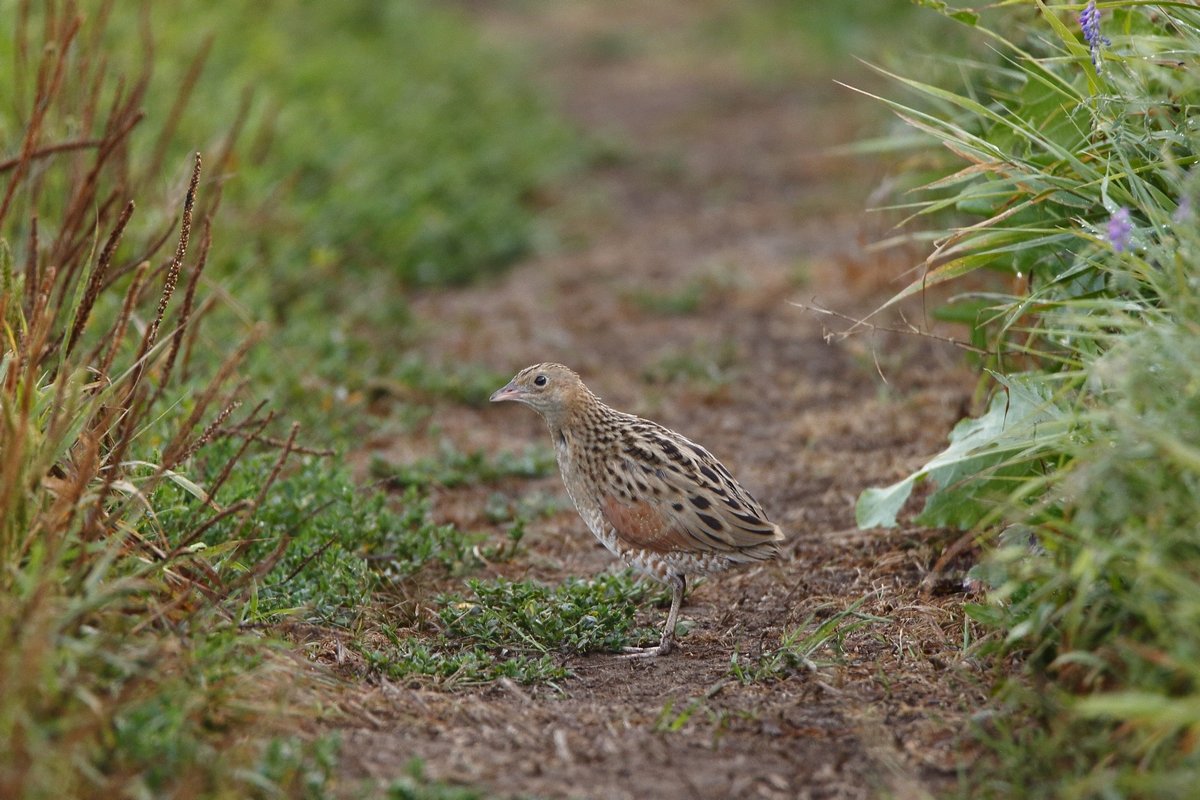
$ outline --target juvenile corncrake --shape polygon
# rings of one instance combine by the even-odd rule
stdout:
[[[672,603],[658,647],[625,649],[632,656],[666,655],[673,649],[675,626],[688,575],[715,572],[737,565],[777,558],[783,536],[779,527],[768,520],[761,507],[716,458],[700,445],[651,421],[612,409],[591,392],[575,372],[560,364],[543,363],[526,368],[490,397],[492,402],[511,401],[525,403],[541,415],[549,427],[561,473],[569,495],[592,533],[618,558],[672,587]]]

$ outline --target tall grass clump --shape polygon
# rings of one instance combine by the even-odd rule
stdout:
[[[294,688],[301,670],[284,653],[238,631],[237,617],[246,595],[283,554],[287,536],[279,536],[261,560],[235,568],[233,553],[289,456],[295,433],[281,441],[254,497],[221,506],[220,485],[271,421],[261,408],[239,409],[241,343],[224,341],[211,369],[193,363],[196,349],[215,346],[197,335],[211,303],[203,290],[221,184],[205,179],[198,154],[187,171],[169,163],[174,199],[167,208],[138,209],[134,194],[162,175],[145,173],[129,140],[141,121],[152,56],[146,49],[144,70],[127,78],[109,74],[103,43],[103,12],[87,17],[73,4],[23,4],[11,14],[14,60],[4,68],[6,145],[0,157],[0,638],[0,796],[7,798],[126,796],[258,796],[320,789],[330,765],[330,748],[277,739],[282,702],[303,700]],[[195,512],[181,525],[165,526],[151,500],[160,486],[171,484],[196,498]],[[197,455],[230,438],[237,442],[214,477],[203,486],[188,475]],[[220,547],[204,547],[207,530],[232,519],[239,529]]]
[[[1003,712],[978,731],[984,754],[964,775],[970,796],[1191,797],[1200,776],[1200,318],[1200,166],[1200,11],[1193,4],[1121,2],[1049,6],[1039,3],[953,14],[984,55],[952,63],[957,80],[932,84],[889,73],[910,99],[885,101],[907,122],[942,146],[941,170],[906,206],[917,220],[943,225],[918,276],[887,305],[941,284],[962,288],[936,315],[969,324],[993,398],[983,414],[956,426],[947,449],[902,482],[863,493],[857,509],[861,526],[893,525],[917,482],[934,483],[917,522],[968,529],[989,553],[979,575],[989,585],[989,602],[968,610],[992,632],[984,647],[1022,657],[1025,673],[1000,679],[996,703]]]

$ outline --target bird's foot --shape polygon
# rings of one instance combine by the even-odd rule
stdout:
[[[670,639],[664,639],[659,645],[651,647],[623,647],[621,659],[650,658],[664,656],[671,652],[674,648],[674,641]]]

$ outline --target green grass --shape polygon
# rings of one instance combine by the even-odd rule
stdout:
[[[733,711],[711,706],[708,701],[712,697],[711,693],[703,697],[693,697],[680,707],[674,699],[667,699],[652,725],[652,731],[662,735],[669,735],[697,728],[707,728],[711,734],[711,748],[719,748],[721,739],[735,721],[758,721],[758,713],[750,710]],[[718,683],[718,687],[724,684]]]
[[[638,289],[631,293],[630,298],[637,307],[648,313],[665,316],[684,316],[692,314],[699,310],[710,293],[709,288],[703,281],[690,281],[675,291],[659,291],[647,289]]]
[[[539,235],[538,198],[582,159],[579,139],[541,100],[518,53],[488,44],[463,15],[429,0],[314,2],[307,0],[225,3],[183,0],[170,7],[149,7],[146,21],[155,41],[154,73],[141,104],[151,124],[134,130],[131,152],[150,164],[159,154],[159,129],[174,129],[161,151],[164,165],[180,164],[194,150],[205,152],[223,192],[208,275],[221,297],[197,343],[198,360],[257,329],[264,345],[248,353],[243,372],[281,408],[306,425],[306,441],[334,446],[363,432],[367,402],[380,386],[398,383],[432,395],[452,394],[472,403],[485,401],[493,373],[434,369],[395,354],[408,348],[416,335],[405,300],[411,286],[461,283],[498,272],[533,249]],[[134,73],[141,64],[142,15],[136,5],[116,4],[108,20],[104,50],[113,66]],[[149,234],[168,222],[149,202],[133,219],[132,230]],[[143,178],[145,199],[160,199],[168,181]],[[0,38],[0,62],[13,63],[12,43]],[[17,18],[16,0],[3,0],[5,18]],[[189,102],[177,114],[173,108],[186,84]],[[227,130],[238,127],[242,135],[227,149]],[[189,84],[194,59],[204,55],[203,67]],[[0,131],[11,131],[12,121],[0,119]],[[32,3],[35,31],[41,10]]]
[[[538,517],[547,517],[572,507],[567,499],[558,494],[527,491],[522,491],[520,495],[514,498],[498,492],[489,495],[484,508],[485,516],[494,523],[514,522],[518,520],[528,521]]]
[[[1182,4],[1151,6],[1117,2],[1101,10],[1101,42],[1090,48],[1076,22],[1077,6],[1058,6],[1035,17],[1015,10],[993,10],[985,28],[972,20],[960,30],[980,44],[978,60],[959,60],[960,83],[935,85],[892,74],[907,99],[887,102],[908,122],[962,160],[943,162],[942,174],[902,202],[914,219],[948,226],[932,235],[940,247],[913,282],[887,305],[974,273],[974,282],[939,315],[969,324],[995,395],[982,417],[959,423],[949,448],[903,482],[863,493],[858,508],[861,524],[894,524],[916,482],[932,481],[919,522],[975,529],[989,556],[977,573],[989,588],[989,602],[967,610],[988,632],[972,650],[1002,665],[1015,655],[1024,668],[996,674],[996,714],[976,733],[982,754],[963,777],[963,796],[1190,797],[1200,773],[1193,737],[1200,728],[1200,547],[1195,539],[1200,510],[1200,235],[1196,214],[1200,138],[1193,123],[1200,100],[1196,71],[1180,67],[1200,59],[1200,11]]]
[[[26,142],[6,176],[11,191],[0,204],[0,569],[0,790],[6,797],[181,796],[299,796],[327,783],[331,760],[323,744],[292,737],[297,717],[317,715],[321,686],[269,639],[241,630],[237,620],[255,583],[270,571],[272,558],[228,570],[225,557],[244,542],[235,538],[226,549],[201,547],[206,524],[221,514],[244,530],[258,523],[255,512],[295,452],[290,438],[274,444],[254,483],[254,501],[222,509],[197,503],[168,530],[150,500],[162,492],[203,497],[197,462],[208,459],[230,469],[246,468],[244,451],[216,449],[240,432],[276,435],[260,408],[239,409],[239,342],[229,338],[202,359],[192,359],[207,299],[208,228],[204,212],[215,192],[199,159],[168,168],[173,197],[159,205],[134,190],[163,177],[128,155],[126,136],[140,118],[136,92],[115,103],[117,78],[106,72],[96,28],[72,40],[69,19],[51,8],[49,25],[18,27],[16,38],[29,60],[7,75],[17,99],[3,125]],[[99,142],[41,159],[36,154],[82,137]],[[34,85],[33,76],[62,70],[71,74],[69,83]],[[166,221],[152,235],[130,219]]]
[[[0,634],[5,650],[5,688],[0,694],[6,754],[0,760],[0,775],[9,797],[92,796],[105,789],[154,796],[166,796],[202,790],[209,796],[260,796],[257,792],[303,795],[329,781],[335,763],[329,746],[289,734],[286,730],[315,707],[298,692],[292,662],[266,652],[263,641],[214,624],[214,620],[196,618],[205,631],[194,638],[136,629],[136,605],[126,606],[127,624],[114,621],[110,602],[89,618],[91,626],[77,632],[61,626],[61,609],[23,609],[49,630],[21,633],[6,622]],[[41,658],[33,657],[32,641],[40,643]],[[70,761],[48,757],[53,754],[70,754]]]
[[[490,494],[484,506],[485,517],[494,524],[501,525],[505,531],[507,542],[485,548],[483,557],[490,563],[513,560],[522,552],[521,543],[530,522],[539,517],[547,517],[569,508],[569,502],[559,495],[523,492],[516,500],[500,492]]]
[[[508,478],[538,478],[552,474],[556,468],[553,452],[544,447],[530,447],[520,453],[500,452],[492,456],[479,450],[464,454],[446,442],[438,457],[421,459],[407,465],[392,465],[380,459],[373,460],[371,467],[372,476],[383,480],[392,488],[427,487],[436,486],[451,488],[469,485],[492,484]]]

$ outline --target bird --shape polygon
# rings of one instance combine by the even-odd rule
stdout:
[[[526,367],[490,397],[491,402],[517,402],[529,406],[543,418],[549,429],[561,475],[570,498],[589,529],[604,546],[626,564],[671,587],[671,605],[658,646],[624,648],[627,657],[663,656],[675,649],[675,626],[689,576],[717,572],[733,566],[779,558],[784,534],[766,515],[760,505],[710,452],[693,441],[653,421],[613,409],[589,390],[577,373],[562,364],[546,362]]]

